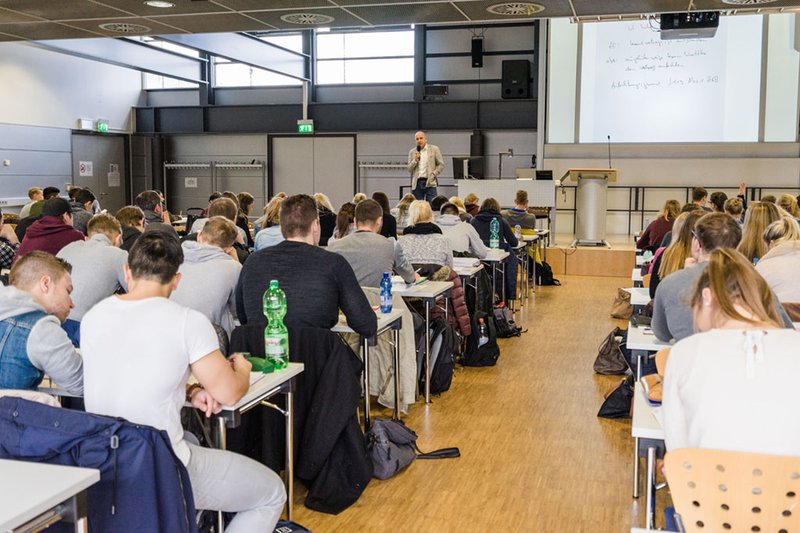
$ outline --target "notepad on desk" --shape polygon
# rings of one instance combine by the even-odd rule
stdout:
[[[453,257],[453,266],[457,268],[458,267],[465,267],[463,268],[475,267],[480,264],[480,260],[476,258],[466,257]]]

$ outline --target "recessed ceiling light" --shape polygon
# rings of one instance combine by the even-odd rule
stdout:
[[[148,33],[152,30],[150,28],[142,25],[129,23],[107,23],[98,25],[102,29],[111,32],[129,34],[141,34]]]
[[[493,14],[505,16],[519,16],[528,17],[545,10],[544,6],[535,3],[527,2],[509,2],[505,3],[495,4],[486,8],[486,11]]]
[[[176,5],[172,2],[164,0],[148,0],[143,3],[146,5],[157,8],[171,8]]]
[[[316,13],[293,13],[291,14],[287,14],[280,17],[282,21],[293,24],[300,25],[316,25],[329,24],[334,21],[334,17]]]

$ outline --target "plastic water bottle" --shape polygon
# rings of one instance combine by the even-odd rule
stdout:
[[[276,370],[287,368],[289,359],[288,338],[288,330],[282,322],[287,310],[285,293],[279,288],[277,280],[271,280],[268,288],[263,297],[263,311],[268,323],[264,331],[265,349],[265,357],[272,362]]]
[[[487,327],[485,323],[483,318],[479,318],[479,330],[478,347],[480,347],[487,343],[488,343],[489,339]]]
[[[521,242],[522,239],[521,226],[520,224],[516,224],[514,227],[514,234],[516,239]]]
[[[500,224],[498,218],[493,218],[490,223],[490,236],[489,247],[492,249],[498,249],[499,247]]]
[[[754,257],[752,263],[753,261],[753,265],[756,266],[759,261],[759,258],[758,257]]]
[[[389,272],[384,272],[383,278],[380,283],[380,309],[382,313],[387,314],[392,311],[392,284]]]

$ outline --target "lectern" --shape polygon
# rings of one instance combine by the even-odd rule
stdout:
[[[612,168],[606,169],[577,168],[568,170],[562,178],[562,182],[570,178],[577,183],[576,200],[575,206],[576,212],[575,239],[570,246],[609,246],[605,239],[606,233],[607,191],[608,182],[616,182],[617,176],[617,170]]]

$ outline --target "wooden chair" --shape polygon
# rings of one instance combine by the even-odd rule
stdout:
[[[651,274],[647,274],[642,277],[643,288],[649,288],[650,284],[651,276]]]
[[[665,457],[665,470],[676,512],[680,531],[693,532],[720,532],[724,531],[786,533],[800,531],[800,457],[779,456],[707,449],[685,448],[671,451]]]
[[[655,353],[655,362],[658,375],[664,376],[665,374],[666,363],[670,353],[671,348],[664,348]]]

